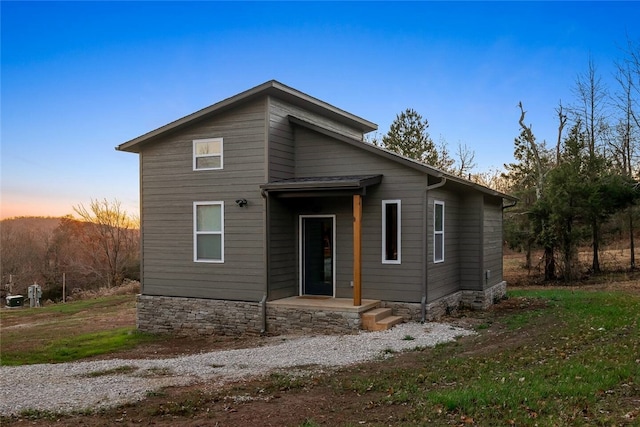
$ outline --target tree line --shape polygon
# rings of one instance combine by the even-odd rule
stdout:
[[[504,166],[504,171],[475,172],[475,153],[462,143],[452,155],[445,140],[434,143],[428,132],[429,121],[409,107],[397,115],[388,132],[381,138],[375,136],[365,141],[519,198],[516,206],[505,210],[505,240],[508,245],[525,253],[526,266],[532,268],[532,254],[537,250],[543,251],[544,277],[548,280],[563,279],[572,280],[579,276],[578,249],[587,244],[591,250],[590,272],[600,273],[600,247],[606,240],[627,238],[630,251],[629,270],[636,269],[635,240],[640,216],[640,43],[628,40],[621,59],[616,62],[615,88],[606,87],[593,61],[589,60],[586,72],[578,76],[573,87],[574,98],[567,105],[559,104],[555,111],[558,122],[557,139],[551,143],[537,140],[532,123],[527,125],[525,105],[520,102],[514,115],[522,131],[514,140],[514,162]],[[125,212],[119,201],[91,200],[87,207],[80,205],[73,208],[78,218],[71,215],[54,220],[54,224],[22,226],[15,220],[2,220],[0,273],[4,285],[12,281],[15,293],[36,282],[55,293],[60,290],[63,273],[67,279],[67,288],[80,287],[118,286],[126,278],[139,279],[139,220]]]
[[[637,269],[635,254],[635,234],[640,215],[638,204],[640,197],[640,43],[628,40],[621,59],[616,62],[615,88],[605,86],[594,62],[589,60],[587,70],[576,78],[573,90],[574,99],[566,107],[560,102],[555,111],[558,122],[557,140],[551,143],[537,141],[532,125],[526,123],[526,111],[522,102],[518,104],[518,121],[521,131],[514,141],[514,163],[504,165],[505,171],[475,173],[474,152],[461,144],[452,158],[445,141],[435,144],[428,132],[429,122],[411,107],[397,115],[386,135],[365,141],[433,166],[447,172],[516,196],[519,200],[515,207],[505,210],[505,239],[508,245],[525,253],[527,267],[532,268],[532,253],[539,249],[543,251],[544,275],[546,280],[564,279],[573,280],[579,276],[578,248],[588,244],[592,253],[589,272],[601,273],[600,248],[604,241],[627,236],[631,258],[627,269]]]
[[[578,75],[573,89],[574,101],[566,107],[561,104],[557,107],[558,135],[554,145],[537,141],[531,125],[525,124],[526,112],[522,103],[519,104],[521,133],[515,140],[514,163],[507,165],[504,175],[512,192],[520,198],[520,204],[506,216],[507,239],[512,246],[522,248],[526,253],[527,266],[531,264],[531,249],[543,248],[544,278],[548,280],[563,279],[571,281],[583,273],[579,270],[578,248],[587,243],[592,251],[589,273],[601,273],[600,249],[603,242],[616,236],[627,235],[630,252],[629,270],[636,270],[635,237],[639,213],[637,205],[640,195],[640,45],[629,41],[624,58],[616,64],[616,87],[610,88],[604,84],[595,64],[590,59],[585,73]]]
[[[17,218],[3,220],[1,224],[0,247],[2,262],[0,269],[4,291],[11,286],[11,292],[24,294],[29,285],[36,283],[42,285],[45,299],[61,299],[64,279],[67,289],[88,289],[119,286],[125,279],[138,280],[140,275],[139,220],[122,209],[120,201],[91,200],[88,206],[79,205],[72,208],[77,216],[70,215],[60,218]]]

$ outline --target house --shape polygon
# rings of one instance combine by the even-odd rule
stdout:
[[[502,276],[502,206],[516,199],[362,141],[377,125],[278,82],[269,81],[122,144],[115,149],[139,154],[141,194],[141,293],[138,298],[138,328],[146,331],[209,334],[334,330],[379,329],[398,320],[431,320],[460,305],[484,309],[506,294],[506,285]]]

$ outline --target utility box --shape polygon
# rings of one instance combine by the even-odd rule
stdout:
[[[24,296],[20,295],[13,295],[11,296],[7,296],[6,299],[6,306],[9,307],[22,307],[24,303]]]
[[[28,287],[28,297],[30,301],[30,306],[31,308],[36,307],[40,307],[40,300],[42,296],[42,289],[40,285],[36,284],[35,284]]]

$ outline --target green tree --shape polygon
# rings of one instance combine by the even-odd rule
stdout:
[[[556,237],[550,226],[550,208],[544,197],[546,175],[552,167],[552,156],[544,141],[540,143],[537,142],[531,126],[525,124],[526,111],[519,102],[520,115],[519,122],[522,131],[516,142],[514,157],[520,160],[520,165],[513,165],[516,172],[516,179],[520,180],[522,185],[521,190],[529,193],[534,197],[530,205],[522,206],[526,209],[529,233],[528,240],[528,257],[530,257],[531,238],[544,248],[544,274],[545,280],[552,280],[556,278],[555,257],[554,253],[557,243]],[[528,262],[530,266],[530,258]]]
[[[588,205],[588,199],[590,182],[584,180],[584,168],[587,163],[584,150],[586,145],[584,135],[579,132],[579,126],[573,126],[559,154],[558,163],[548,174],[545,185],[545,199],[549,213],[550,231],[554,237],[561,253],[562,276],[567,280],[575,279],[576,274],[578,246],[584,234],[585,210]]]
[[[586,147],[588,158],[586,166],[586,179],[595,182],[605,173],[607,166],[606,161],[603,157],[606,151],[605,144],[605,138],[608,127],[607,118],[608,114],[607,105],[609,98],[608,90],[602,81],[593,62],[590,57],[588,65],[587,72],[578,76],[573,91],[577,99],[571,110],[574,117],[574,123],[585,136]],[[600,231],[602,225],[598,211],[599,202],[594,199],[593,204],[589,206],[590,210],[591,231],[593,255],[592,260],[592,272],[600,273],[599,250],[601,238]]]
[[[602,165],[596,165],[597,169],[605,171],[593,177],[591,173],[595,161],[606,163],[602,155],[591,156],[588,146],[588,134],[581,131],[582,126],[577,122],[571,129],[561,148],[558,163],[545,174],[543,193],[541,198],[535,204],[533,211],[546,222],[544,227],[536,230],[539,234],[538,240],[558,248],[562,256],[560,264],[562,276],[567,280],[575,279],[577,275],[577,250],[580,243],[593,232],[593,223],[604,224],[613,213],[621,211],[631,204],[637,196],[631,181],[626,177],[613,171],[609,171]]]
[[[560,250],[560,271],[567,280],[576,276],[577,246],[589,238],[593,252],[590,271],[600,273],[599,250],[605,225],[621,232],[624,228],[619,216],[623,209],[627,209],[630,250],[634,252],[634,214],[640,191],[639,133],[640,125],[637,108],[640,91],[640,49],[630,41],[626,59],[618,65],[618,81],[621,87],[612,100],[591,59],[586,73],[578,76],[574,89],[575,100],[567,115],[561,106],[557,111],[559,120],[558,137],[554,154],[547,150],[544,143],[537,144],[531,126],[524,123],[525,111],[520,103],[520,135],[516,140],[514,156],[517,162],[505,166],[507,170],[503,176],[508,180],[511,192],[520,198],[518,206],[506,212],[505,232],[509,243],[529,247],[535,243],[545,248],[545,279],[554,278],[554,250]],[[568,136],[563,140],[563,128],[570,119],[572,124]],[[632,252],[631,269],[635,269],[635,260]],[[619,116],[611,120],[616,110]],[[617,224],[611,224],[612,218]]]
[[[365,137],[365,142],[381,147],[418,161],[451,174],[467,178],[476,166],[475,159],[475,153],[465,144],[459,143],[456,152],[457,160],[451,157],[446,140],[441,137],[438,145],[433,141],[428,132],[429,122],[413,109],[408,108],[396,116],[387,134],[380,139],[378,134]]]
[[[427,130],[429,126],[428,120],[424,118],[413,109],[409,108],[397,115],[392,123],[388,132],[382,139],[382,146],[389,150],[410,158],[426,163],[435,167],[439,166],[439,157],[438,149],[431,138]]]
[[[539,212],[534,215],[533,208],[541,193],[536,190],[538,169],[534,154],[531,148],[531,142],[528,137],[524,130],[514,141],[514,163],[504,165],[506,170],[503,174],[504,179],[508,182],[508,192],[518,197],[519,201],[515,207],[505,212],[505,236],[511,247],[516,248],[525,252],[525,265],[528,270],[532,267],[531,254],[539,233],[536,229],[533,219],[534,216],[538,217],[543,213]],[[544,146],[537,145],[538,152],[546,153]],[[532,143],[537,144],[534,138]],[[547,156],[542,156],[545,161]]]
[[[514,157],[516,162],[505,165],[506,172],[502,175],[508,182],[508,191],[519,199],[518,204],[513,208],[506,211],[505,233],[507,240],[511,246],[525,251],[526,268],[532,268],[531,253],[536,244],[546,248],[545,255],[545,276],[549,279],[554,277],[555,267],[552,256],[554,244],[553,235],[545,232],[548,215],[548,209],[541,203],[543,187],[539,177],[543,177],[551,167],[551,154],[544,144],[537,143],[532,132],[523,130],[514,142]]]

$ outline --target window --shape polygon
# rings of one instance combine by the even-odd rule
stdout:
[[[194,202],[194,262],[224,262],[224,202]]]
[[[401,200],[382,200],[382,263],[391,264],[401,264]]]
[[[434,204],[434,263],[443,262],[444,260],[444,202],[439,201],[435,201]]]
[[[193,170],[214,170],[223,168],[223,138],[211,138],[207,139],[193,140]]]

